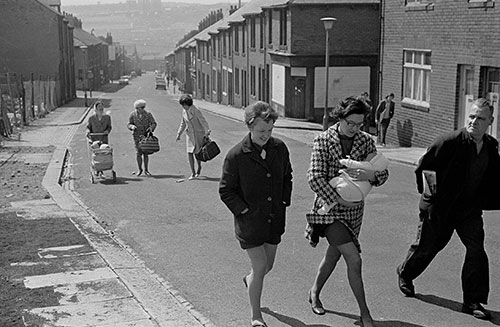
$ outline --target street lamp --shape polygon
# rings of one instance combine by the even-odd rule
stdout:
[[[323,117],[323,130],[328,130],[328,122],[329,118],[328,111],[328,102],[329,80],[329,32],[333,27],[333,25],[336,20],[336,18],[329,17],[320,18],[323,23],[326,33],[325,61],[325,101]]]
[[[83,68],[84,79],[84,83],[83,87],[84,91],[84,97],[85,101],[84,103],[85,107],[88,107],[87,92],[87,78],[86,51],[88,47],[84,45],[79,47],[82,51],[84,70]]]

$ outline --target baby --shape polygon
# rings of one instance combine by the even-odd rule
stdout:
[[[340,170],[340,176],[335,177],[329,182],[336,190],[339,196],[346,201],[351,202],[355,202],[362,201],[370,191],[372,187],[369,181],[363,181],[353,180],[344,170]],[[357,161],[350,159],[340,159],[340,163],[348,168],[355,169],[363,169],[371,171],[382,171],[387,169],[389,162],[387,158],[380,153],[374,152],[368,155],[365,161]],[[323,207],[318,210],[318,214],[326,214],[336,204],[330,205],[325,204]]]

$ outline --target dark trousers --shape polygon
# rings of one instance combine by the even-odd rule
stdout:
[[[420,209],[420,222],[416,241],[411,245],[406,258],[399,268],[399,272],[402,278],[409,280],[415,279],[424,271],[434,258],[448,243],[455,229],[466,250],[465,260],[462,269],[461,279],[464,302],[470,302],[487,304],[489,289],[489,267],[488,258],[484,248],[484,237],[483,222],[480,209],[476,214],[461,218],[453,224],[445,224],[436,222],[437,219],[431,220],[428,219],[429,215],[428,211]]]
[[[383,119],[379,122],[378,131],[378,139],[379,143],[385,144],[386,142],[386,135],[387,131],[390,121],[390,119]]]

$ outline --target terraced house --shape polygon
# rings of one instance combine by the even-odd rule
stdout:
[[[258,100],[269,101],[283,116],[321,122],[325,103],[325,68],[326,32],[321,18],[329,16],[337,19],[330,34],[328,107],[332,108],[343,97],[369,91],[374,101],[378,96],[379,2],[375,0],[253,0],[185,42],[175,50],[176,71],[184,71],[180,76],[181,82],[186,85],[185,91],[194,94],[197,98],[238,107],[244,107]]]
[[[382,0],[382,22],[381,73],[382,96],[391,93],[395,93],[395,115],[387,136],[389,142],[405,146],[428,146],[438,134],[463,127],[473,100],[483,96],[490,99],[495,109],[495,120],[488,133],[498,138],[499,132],[498,101],[500,89],[500,9],[494,0],[408,0],[402,1]]]

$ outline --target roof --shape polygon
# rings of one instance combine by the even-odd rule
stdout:
[[[104,41],[89,33],[82,29],[78,28],[74,28],[73,32],[74,42],[74,46],[76,47],[84,45],[88,46],[106,43]]]
[[[313,5],[336,4],[374,4],[372,3],[379,4],[381,0],[281,0],[280,3],[270,4],[264,5],[263,8],[283,7],[289,5],[287,6],[300,5]]]
[[[351,4],[372,3],[379,3],[380,0],[252,0],[245,4],[229,16],[218,21],[192,37],[176,48],[176,50],[183,47],[190,46],[193,40],[204,41],[208,41],[212,34],[217,34],[222,30],[228,29],[231,24],[244,22],[246,16],[260,14],[263,10],[263,8],[270,8],[287,6],[291,5],[330,4],[342,4],[347,3]]]

